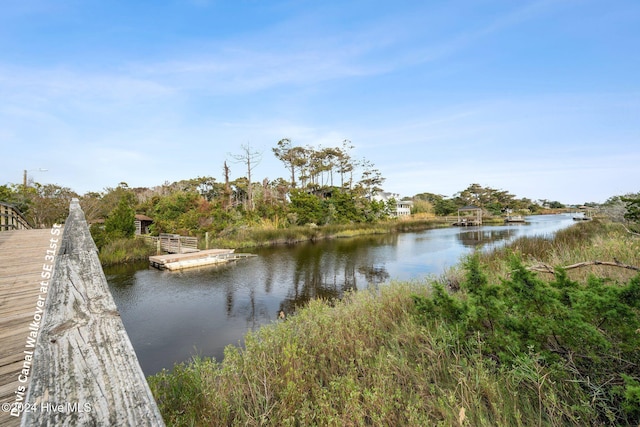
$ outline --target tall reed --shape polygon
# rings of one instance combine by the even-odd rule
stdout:
[[[262,223],[258,226],[250,227],[242,227],[226,231],[219,236],[210,240],[210,246],[221,247],[243,248],[281,244],[287,244],[324,239],[353,237],[362,235],[381,234],[399,232],[406,232],[448,226],[446,223],[436,218],[422,219],[394,220],[374,223],[340,224],[328,224],[320,226],[313,224],[301,226],[292,226],[284,228],[279,228],[267,223]]]
[[[400,425],[407,426],[442,425],[506,426],[529,425],[530,420],[539,418],[540,405],[544,406],[543,425],[581,425],[567,395],[581,396],[572,388],[559,395],[554,385],[543,382],[544,368],[533,360],[523,359],[519,367],[498,369],[494,361],[483,355],[481,342],[461,341],[459,335],[436,324],[424,328],[412,320],[413,304],[412,295],[428,293],[428,288],[421,284],[401,284],[395,283],[376,292],[364,291],[348,294],[342,301],[331,303],[315,300],[288,320],[267,326],[247,335],[243,348],[228,346],[222,362],[196,357],[191,363],[179,364],[171,371],[163,371],[148,379],[167,425],[332,426]],[[582,416],[587,420],[590,415],[587,410]]]
[[[379,288],[348,293],[339,301],[314,300],[287,319],[263,327],[247,335],[243,347],[227,346],[222,362],[200,357],[149,377],[149,382],[167,425],[289,426],[446,425],[458,426],[593,425],[598,422],[596,411],[578,381],[567,379],[550,381],[550,367],[534,352],[518,355],[507,365],[488,355],[479,336],[464,337],[445,320],[435,318],[427,323],[416,322],[415,296],[431,296],[431,281],[394,284]],[[616,257],[623,262],[638,264],[639,242],[626,237],[613,225],[594,222],[574,225],[551,239],[531,238],[518,240],[512,246],[481,255],[481,262],[494,284],[511,274],[506,260],[513,251],[531,263],[542,262],[558,265],[594,257]],[[452,282],[466,280],[458,268],[447,273]]]
[[[480,255],[481,261],[496,278],[508,274],[508,265],[505,261],[510,253],[517,253],[530,267],[542,263],[554,267],[568,266],[578,263],[595,261],[618,262],[630,265],[640,266],[640,239],[630,234],[619,224],[597,219],[592,221],[580,222],[557,232],[552,238],[536,236],[519,238],[509,245]],[[571,278],[584,280],[591,273],[617,281],[626,281],[635,274],[633,270],[629,270],[607,266],[599,266],[595,265],[569,271]]]
[[[123,238],[121,239],[117,239],[106,244],[100,249],[99,258],[102,265],[107,266],[121,263],[125,263],[148,259],[149,256],[155,254],[155,249],[145,243],[145,241],[141,239],[133,239]]]

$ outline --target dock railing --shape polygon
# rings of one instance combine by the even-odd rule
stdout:
[[[23,229],[31,229],[32,227],[24,216],[15,206],[6,203],[0,202],[0,231],[5,231]]]
[[[164,426],[163,421],[118,312],[99,261],[96,247],[77,199],[71,203],[48,291],[31,369],[31,381],[26,400],[30,408],[37,408],[23,413],[22,426],[67,426],[86,425],[109,426]]]
[[[197,237],[183,236],[176,234],[162,233],[158,236],[142,235],[137,235],[136,238],[141,238],[149,245],[157,248],[158,253],[164,252],[178,254],[196,252],[198,251],[198,241]]]

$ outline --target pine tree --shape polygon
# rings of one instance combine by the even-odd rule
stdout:
[[[135,210],[131,207],[129,198],[125,196],[120,198],[118,205],[109,215],[105,222],[105,231],[111,240],[118,238],[130,238],[134,236],[135,230]]]

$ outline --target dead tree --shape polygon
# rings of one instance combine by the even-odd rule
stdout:
[[[245,164],[247,169],[247,177],[248,183],[247,194],[248,198],[247,203],[247,210],[252,211],[254,207],[252,185],[252,171],[260,162],[262,158],[262,152],[252,151],[250,144],[242,145],[242,153],[237,155],[231,154],[231,156],[236,162]]]

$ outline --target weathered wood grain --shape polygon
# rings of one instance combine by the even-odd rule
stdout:
[[[40,291],[41,274],[45,255],[52,235],[50,229],[0,231],[0,403],[14,405],[21,396],[16,395],[20,387],[28,387],[28,381],[22,383],[18,379],[24,364],[25,341],[29,333],[29,325],[33,320],[34,312]],[[20,426],[20,416],[11,416],[10,411],[3,410],[0,414],[0,425],[4,427]]]
[[[163,426],[164,424],[116,308],[98,258],[96,248],[79,204],[75,199],[71,204],[46,303],[46,310],[37,343],[32,370],[32,378],[27,400],[37,411],[24,412],[22,426],[66,426],[87,425],[110,426]]]

